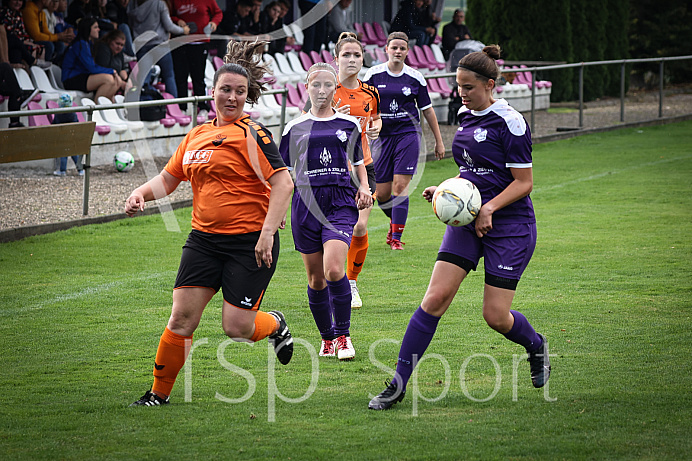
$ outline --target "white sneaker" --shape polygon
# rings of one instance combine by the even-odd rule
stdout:
[[[350,336],[340,335],[342,336],[337,337],[335,341],[336,342],[337,356],[339,360],[352,360],[355,356],[355,350],[352,344]]]
[[[53,175],[58,176],[66,176],[66,172],[64,171],[59,170],[55,170],[53,173]]]
[[[331,340],[326,340],[322,339],[321,344],[321,348],[318,356],[327,357],[332,357],[336,356],[335,347],[335,342]]]
[[[349,280],[349,281],[351,288],[352,299],[351,300],[351,305],[352,309],[360,309],[362,306],[362,300],[359,294],[359,292],[358,288],[356,284],[356,280]]]

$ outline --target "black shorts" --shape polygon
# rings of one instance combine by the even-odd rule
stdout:
[[[255,257],[255,248],[260,232],[236,235],[213,234],[192,230],[183,248],[180,264],[174,288],[191,287],[207,287],[218,291],[221,287],[224,300],[235,307],[258,311],[265,291],[274,273],[278,259],[280,245],[278,232],[274,237],[274,245],[272,251],[273,264],[269,269],[263,264],[258,268]]]
[[[376,187],[376,178],[375,174],[374,163],[365,166],[368,180],[368,184],[370,191],[373,196],[375,195]],[[357,179],[355,176],[355,171],[352,171],[351,178],[351,183],[354,188],[358,189]]]
[[[63,85],[66,90],[74,90],[84,92],[88,92],[87,87],[87,82],[90,74],[80,74],[64,81]]]

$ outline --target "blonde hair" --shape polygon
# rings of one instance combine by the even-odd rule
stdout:
[[[307,76],[306,78],[306,82],[309,82],[311,75],[312,75],[318,72],[327,72],[331,73],[336,82],[337,80],[337,73],[335,69],[330,64],[322,62],[317,62],[311,66],[308,70]]]
[[[261,57],[267,43],[263,41],[240,41],[230,40],[227,46],[227,52],[224,58],[224,64],[214,73],[213,85],[215,86],[220,75],[227,73],[232,73],[246,77],[248,81],[248,91],[246,100],[251,104],[256,103],[263,92],[267,89],[265,84],[262,80],[266,74],[271,74],[271,70],[265,65],[261,64]]]

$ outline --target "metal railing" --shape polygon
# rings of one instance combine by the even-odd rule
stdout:
[[[210,101],[213,96],[195,96],[191,97],[146,101],[139,101],[101,105],[102,104],[92,105],[65,107],[65,108],[26,110],[9,112],[0,112],[0,118],[19,117],[53,114],[85,112],[87,121],[92,121],[94,111],[100,110],[117,109],[126,109],[144,107],[162,106],[171,104],[186,103],[193,103],[192,123],[194,127],[197,123],[197,103],[201,101]],[[88,211],[91,159],[90,151],[85,157],[83,164],[85,172],[83,187],[83,215],[88,215]],[[285,125],[287,96],[288,91],[286,87],[282,89],[268,90],[262,93],[264,95],[277,94],[283,94],[281,106],[280,119],[280,131],[282,133]]]
[[[588,66],[619,64],[621,66],[620,79],[620,121],[624,123],[625,113],[625,85],[626,77],[625,66],[629,64],[640,63],[659,63],[659,103],[658,118],[663,118],[664,63],[671,61],[679,61],[692,59],[692,55],[655,58],[629,59],[585,62],[529,67],[517,69],[504,69],[503,72],[531,72],[531,104],[530,127],[533,132],[535,124],[536,72],[542,71],[575,68],[579,68],[579,129],[583,128],[584,96],[583,86],[584,84],[584,68]],[[443,74],[429,74],[425,75],[425,79],[436,78],[456,77],[456,73],[445,73]]]

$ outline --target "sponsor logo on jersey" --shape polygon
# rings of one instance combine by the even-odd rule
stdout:
[[[325,147],[320,155],[320,161],[322,165],[326,166],[331,163],[332,159],[330,152]]]
[[[473,136],[476,141],[480,143],[481,142],[486,140],[487,134],[487,130],[481,128],[477,128],[474,132]]]
[[[244,299],[245,300],[241,301],[241,305],[242,304],[249,307],[252,307],[252,299],[247,297],[244,297]]]
[[[406,86],[402,87],[402,92],[405,96],[409,96],[411,93],[411,88]]]
[[[498,269],[503,270],[509,271],[513,271],[515,269],[511,266],[507,266],[500,264],[499,266],[498,264]]]
[[[390,111],[392,114],[396,114],[398,112],[399,106],[395,99],[390,103]]]
[[[474,164],[473,160],[472,159],[466,150],[465,148],[462,155],[462,157],[466,163],[470,168],[473,168]]]
[[[183,165],[186,165],[198,163],[209,163],[214,150],[194,150],[192,151],[186,151],[183,160]]]
[[[340,129],[335,132],[337,137],[342,143],[347,141],[348,140],[348,136],[347,133]]]
[[[223,142],[226,138],[226,136],[224,135],[218,135],[217,134],[216,139],[213,140],[212,143],[214,146],[219,147]]]
[[[367,113],[370,112],[370,103],[369,101],[365,103],[364,103],[363,107],[363,111]]]
[[[376,87],[379,88],[385,88],[388,86],[385,84],[380,84]]]
[[[347,95],[349,96],[348,99],[355,99],[355,96],[352,94]]]

